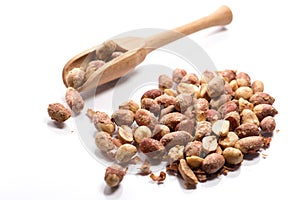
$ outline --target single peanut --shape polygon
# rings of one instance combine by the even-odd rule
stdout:
[[[264,91],[264,85],[262,81],[257,80],[253,82],[251,86],[251,87],[253,91],[253,93],[262,92]]]
[[[268,116],[263,119],[262,120],[260,124],[261,130],[262,128],[262,131],[271,133],[272,132],[275,130],[276,124],[275,119],[273,117],[269,116]]]
[[[212,154],[208,154],[204,159],[202,163],[202,170],[206,172],[204,173],[211,174],[212,174],[216,172],[220,169],[222,168],[225,163],[225,159],[222,155],[215,153],[210,153]]]
[[[194,173],[190,168],[186,162],[186,160],[185,159],[181,159],[179,164],[178,169],[182,177],[187,184],[192,185],[196,185],[198,182],[198,180]]]
[[[112,121],[116,123],[119,126],[124,125],[131,126],[132,122],[133,123],[135,115],[132,111],[123,109],[118,109],[120,110],[117,110],[113,113],[111,117]]]
[[[119,165],[114,164],[114,165],[107,167],[106,170],[104,179],[106,183],[109,187],[117,187],[121,182],[126,173],[126,170],[125,170]]]
[[[59,103],[52,103],[54,104],[49,104],[48,107],[47,112],[48,110],[48,114],[52,120],[54,120],[60,123],[61,123],[65,121],[71,117],[71,112],[61,104]]]
[[[177,145],[185,145],[193,139],[192,135],[185,131],[176,131],[165,135],[160,139],[160,142],[167,148],[165,149],[169,149]]]
[[[133,145],[129,144],[124,144],[120,146],[117,150],[115,156],[116,161],[120,163],[125,163],[130,161],[137,152],[137,148]]]
[[[139,142],[139,147],[141,151],[142,152],[147,156],[153,159],[161,159],[162,157],[165,153],[165,148],[163,144],[156,140],[148,137],[145,138],[144,137],[140,143]]]
[[[240,164],[243,160],[243,154],[239,149],[231,147],[228,147],[223,150],[223,155],[225,159],[225,162],[229,164],[235,165]]]
[[[242,124],[235,129],[235,133],[237,134],[239,138],[242,138],[252,136],[258,136],[260,132],[259,127],[258,129],[258,125],[251,123],[246,123]]]
[[[234,147],[242,151],[242,153],[254,153],[256,152],[264,146],[264,138],[260,136],[250,136],[248,137],[242,138],[235,143]]]

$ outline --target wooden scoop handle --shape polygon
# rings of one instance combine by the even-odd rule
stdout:
[[[207,16],[182,26],[176,28],[172,30],[157,34],[146,39],[146,47],[149,48],[149,52],[150,52],[169,43],[170,43],[185,36],[201,30],[209,27],[216,26],[222,26],[231,23],[233,17],[230,8],[226,6],[222,6],[219,8],[214,12]]]

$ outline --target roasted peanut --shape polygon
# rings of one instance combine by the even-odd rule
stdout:
[[[226,69],[226,70],[216,72],[221,76],[222,76],[225,81],[229,83],[230,82],[236,78],[236,71],[232,70],[230,70]]]
[[[241,119],[242,124],[249,123],[250,123],[254,124],[258,126],[259,125],[259,121],[257,117],[253,111],[248,109],[245,109],[240,113]]]
[[[206,172],[204,173],[211,174],[212,174],[216,172],[220,169],[222,168],[225,163],[225,160],[223,156],[219,154],[215,153],[210,153],[212,154],[208,154],[204,159],[202,163],[202,170]]]
[[[216,110],[221,106],[232,99],[231,98],[229,95],[223,94],[218,97],[217,98],[213,98],[211,99],[209,104],[212,109],[216,109]]]
[[[141,98],[141,99],[145,98],[149,98],[154,99],[157,97],[161,96],[163,93],[161,90],[157,89],[151,89],[153,90],[149,90],[144,93]]]
[[[260,124],[260,126],[262,130],[262,131],[266,132],[270,132],[269,133],[274,131],[276,126],[276,123],[273,117],[269,116],[268,116],[263,119],[262,120]]]
[[[151,112],[155,115],[158,115],[160,111],[160,106],[154,99],[148,98],[143,98],[141,101],[141,108],[144,109],[145,109]]]
[[[160,123],[165,125],[169,127],[171,131],[172,130],[175,130],[175,128],[177,125],[177,124],[186,119],[188,118],[184,115],[178,112],[172,112],[167,114],[162,117],[161,118],[159,121]]]
[[[176,110],[174,105],[171,105],[165,108],[161,109],[159,117],[162,118],[163,116],[168,114],[171,113]]]
[[[98,59],[105,61],[109,60],[112,54],[116,49],[117,46],[115,42],[111,40],[107,40],[109,41],[106,41],[102,44],[96,49],[96,55]]]
[[[179,83],[176,88],[177,93],[180,94],[187,94],[192,95],[196,92],[200,90],[199,89],[196,85],[185,83]]]
[[[242,138],[235,143],[234,147],[242,151],[242,153],[254,153],[256,152],[264,146],[264,138],[260,136],[250,136],[248,137]]]
[[[205,70],[201,75],[200,81],[201,85],[205,83],[207,83],[211,81],[215,76],[215,73],[211,72],[212,71]]]
[[[237,81],[236,80],[232,80],[232,82],[231,80],[229,84],[232,89],[232,91],[236,91],[238,88],[239,87]]]
[[[155,126],[153,130],[153,133],[152,138],[158,140],[159,140],[165,135],[171,132],[170,131],[170,130],[168,126],[162,124],[159,124],[155,125]]]
[[[260,131],[257,125],[252,123],[245,123],[243,124],[242,124],[235,129],[235,133],[237,134],[239,138],[242,138],[252,136],[258,136],[260,132]]]
[[[125,163],[130,161],[137,152],[137,148],[133,145],[129,144],[124,144],[120,146],[117,150],[115,156],[116,161],[120,163]]]
[[[220,137],[219,140],[218,144],[222,146],[224,148],[229,147],[233,147],[235,144],[239,139],[239,137],[234,133],[236,132],[229,132],[226,137]]]
[[[114,143],[112,138],[109,133],[102,131],[101,131],[97,133],[95,137],[95,143],[98,148],[102,151],[104,152],[108,152],[112,150],[116,149],[116,147]]]
[[[239,110],[238,109],[238,108],[235,102],[233,101],[229,101],[227,102],[221,106],[219,107],[218,112],[224,117],[227,113],[235,111]]]
[[[229,131],[230,126],[230,122],[227,120],[219,120],[215,121],[212,125],[212,131],[213,131],[215,135],[223,137],[227,135]]]
[[[248,100],[255,106],[259,104],[268,104],[272,105],[274,103],[275,99],[273,97],[266,93],[262,92],[257,92]]]
[[[216,150],[218,145],[218,141],[216,136],[212,135],[208,136],[203,137],[202,142],[202,148],[204,153],[207,154],[210,152],[212,152]]]
[[[196,74],[194,73],[187,73],[181,80],[182,83],[187,83],[195,85],[199,85],[199,80]]]
[[[187,108],[192,105],[193,101],[193,99],[191,95],[187,94],[180,94],[176,97],[175,102],[175,109],[180,112],[182,112],[186,111]]]
[[[136,111],[135,115],[135,119],[136,123],[140,126],[148,126],[151,122],[151,115],[154,115],[151,112],[145,109],[140,109]]]
[[[174,68],[172,75],[172,79],[175,83],[179,83],[182,79],[187,73],[184,69],[182,69],[176,68],[175,70]]]
[[[166,89],[164,89],[164,94],[175,97],[177,96],[177,92],[175,90],[168,88]]]
[[[111,117],[112,121],[116,123],[119,126],[124,125],[131,126],[131,124],[132,124],[134,120],[134,116],[135,116],[133,112],[129,110],[128,110],[121,109],[117,110],[113,113]]]
[[[174,147],[170,148],[167,155],[168,161],[169,163],[173,163],[173,162],[181,160],[183,157],[184,159],[184,146],[182,145],[175,145]]]
[[[239,149],[231,147],[228,147],[223,150],[223,155],[225,159],[225,162],[229,164],[235,165],[240,164],[243,160],[243,154]]]
[[[251,85],[251,81],[250,77],[247,73],[241,72],[239,72],[236,76],[237,83],[239,87],[247,86],[247,87]]]
[[[202,140],[203,137],[207,135],[211,135],[210,134],[212,131],[212,126],[210,122],[206,121],[201,121],[196,123],[195,136],[195,140]]]
[[[114,165],[107,167],[106,170],[104,179],[106,183],[109,187],[117,187],[121,182],[126,173],[126,170],[125,170],[119,165],[114,164]]]
[[[147,156],[153,159],[161,159],[162,157],[165,153],[165,149],[164,145],[157,140],[147,137],[145,139],[144,137],[140,143],[139,142],[139,147],[141,151],[142,152]]]
[[[146,126],[140,126],[135,130],[133,135],[134,135],[135,142],[139,143],[137,144],[141,143],[141,141],[145,138],[150,138],[152,134],[151,130]]]
[[[251,86],[251,87],[253,91],[253,93],[259,92],[263,92],[264,90],[264,85],[262,81],[257,80],[253,82]]]
[[[97,70],[105,64],[105,62],[101,60],[92,60],[94,61],[90,61],[86,67],[85,72],[85,78],[87,79]]]
[[[118,127],[118,138],[121,142],[121,143],[125,144],[123,143],[132,143],[133,141],[133,132],[131,128],[129,126],[125,125],[122,125]]]
[[[199,156],[201,152],[202,148],[202,143],[199,141],[194,141],[187,143],[187,145],[185,147],[184,152],[186,157],[195,156]]]
[[[61,123],[65,121],[71,117],[71,113],[66,107],[59,103],[52,103],[54,104],[49,104],[48,107],[47,112],[48,110],[48,114],[52,120],[54,120],[60,123]]]
[[[139,106],[136,102],[132,100],[127,100],[129,101],[126,101],[122,103],[119,105],[119,109],[123,109],[132,111],[133,113],[137,113],[136,112],[139,108]]]
[[[159,88],[162,90],[169,88],[172,88],[173,84],[172,78],[171,78],[168,76],[164,74],[162,75],[160,75],[159,78],[158,82],[159,84]]]
[[[225,121],[226,120],[229,121],[230,124],[229,131],[234,131],[240,124],[240,115],[237,111],[233,111],[228,113],[224,116]]]
[[[266,117],[268,116],[272,116],[273,118],[277,113],[278,115],[278,111],[271,105],[267,104],[258,104],[260,105],[256,105],[253,109],[254,113],[255,113],[259,120],[261,120]]]
[[[186,145],[188,142],[192,141],[193,137],[188,132],[184,131],[176,131],[165,135],[160,139],[160,142],[167,148],[165,149],[169,149],[177,145]]]
[[[191,157],[186,157],[186,161],[189,166],[193,169],[197,169],[200,168],[204,159],[198,156],[189,156]]]
[[[224,86],[225,82],[224,82],[223,78],[219,77],[221,76],[217,76],[215,77],[211,80],[208,82],[207,89],[208,94],[211,98],[215,98],[219,96],[224,93]]]
[[[221,118],[221,114],[216,110],[212,109],[210,109],[206,111],[206,120],[210,122],[213,122]]]
[[[79,92],[73,88],[72,87],[68,87],[66,92],[65,97],[67,103],[73,112],[77,114],[84,108],[84,102]]]
[[[164,94],[160,96],[155,98],[155,102],[157,102],[157,103],[165,108],[171,105],[175,105],[176,99],[175,97]]]
[[[90,109],[88,109],[87,114],[88,115],[98,131],[104,131],[110,134],[113,134],[115,130],[115,125],[111,120],[109,116],[104,112],[96,111],[94,111]]]
[[[251,88],[246,86],[241,86],[243,87],[239,87],[235,92],[235,98],[238,99],[242,98],[248,100],[253,94],[253,92]]]
[[[198,180],[194,173],[190,168],[186,162],[186,160],[185,159],[181,159],[179,164],[178,169],[183,179],[187,184],[192,185],[196,185],[198,182]]]
[[[241,113],[243,109],[248,109],[253,110],[253,106],[254,108],[253,104],[246,100],[242,98],[239,98],[238,103],[239,110]]]
[[[67,85],[70,87],[72,87],[76,89],[82,85],[84,83],[85,79],[85,72],[79,68],[74,68],[68,72],[66,79]]]
[[[191,134],[192,136],[194,132],[194,121],[190,119],[186,119],[182,121],[177,124],[175,128],[175,131],[185,131]]]

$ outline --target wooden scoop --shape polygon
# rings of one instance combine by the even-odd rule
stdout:
[[[132,70],[145,59],[148,53],[156,49],[181,38],[185,36],[206,28],[214,26],[221,26],[229,24],[232,20],[232,11],[226,6],[221,6],[219,9],[207,16],[185,25],[181,26],[170,31],[162,32],[147,38],[129,37],[112,40],[117,44],[117,49],[122,49],[126,51],[124,54],[106,63],[92,74],[80,87],[76,88],[78,91],[82,91],[96,87],[121,77],[125,75]],[[90,59],[88,58],[94,56],[97,47],[93,47],[77,55],[67,62],[63,69],[62,77],[66,87],[68,87],[66,79],[69,71],[75,68],[79,68],[83,63],[87,63]]]

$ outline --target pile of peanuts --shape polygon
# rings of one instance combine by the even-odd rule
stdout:
[[[140,154],[144,154],[149,160],[162,161],[167,161],[166,169],[171,174],[179,175],[184,181],[187,188],[194,188],[198,182],[202,182],[239,167],[247,154],[259,154],[260,150],[268,147],[271,141],[270,135],[275,129],[276,123],[273,117],[278,113],[273,106],[275,99],[264,91],[264,83],[258,80],[251,82],[250,76],[246,73],[228,70],[214,72],[206,71],[199,77],[194,73],[188,73],[183,69],[176,68],[173,72],[172,77],[167,75],[160,75],[158,79],[159,88],[146,91],[142,96],[139,103],[132,100],[128,100],[121,104],[118,109],[110,116],[104,112],[88,109],[87,114],[98,131],[95,137],[95,142],[100,151],[115,161],[114,165],[108,167],[105,174],[105,182],[112,187],[118,186],[126,173],[125,167],[131,164],[133,160]],[[141,174],[148,175],[161,184],[166,176],[163,171],[158,177],[151,173],[149,163],[146,159],[141,168]]]

